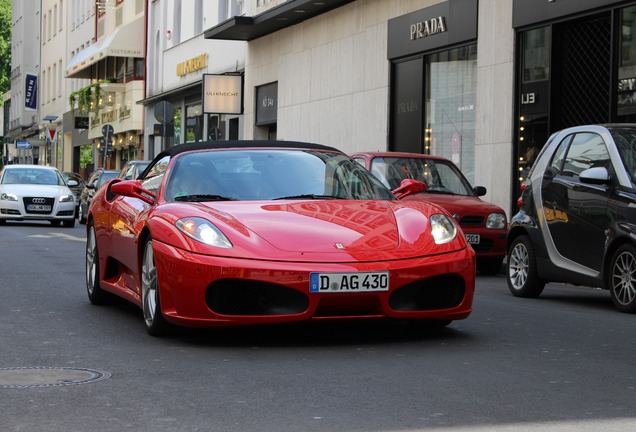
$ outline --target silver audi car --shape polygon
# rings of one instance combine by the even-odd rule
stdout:
[[[62,223],[66,227],[73,227],[75,223],[75,199],[73,193],[69,188],[58,170],[53,167],[33,165],[6,165],[0,172],[0,224],[5,224],[7,220],[25,221],[34,220],[50,221],[52,225],[56,226]]]

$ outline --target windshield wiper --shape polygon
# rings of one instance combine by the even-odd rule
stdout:
[[[174,197],[175,201],[199,202],[214,201],[236,201],[236,198],[227,197],[219,195],[209,194],[192,194],[190,195],[183,195]]]
[[[347,199],[346,197],[334,196],[330,195],[308,194],[303,194],[299,195],[287,196],[282,197],[274,198],[274,200],[285,200],[290,199],[288,200],[299,199]]]

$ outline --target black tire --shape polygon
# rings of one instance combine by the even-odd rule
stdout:
[[[609,274],[608,286],[610,291],[612,300],[614,305],[619,311],[629,313],[636,313],[636,248],[630,244],[625,244],[618,248],[612,258]]]
[[[75,225],[75,219],[71,219],[73,220],[67,220],[63,221],[63,226],[69,228],[73,228]]]
[[[508,251],[508,256],[506,274],[509,289],[512,294],[517,297],[533,298],[538,296],[542,293],[546,282],[539,278],[537,270],[536,259],[532,245],[527,235],[521,235],[514,239]]]
[[[151,237],[144,244],[143,251],[141,275],[142,305],[144,321],[147,332],[152,336],[164,336],[168,331],[169,325],[163,316],[161,310],[160,293],[155,264],[153,247]]]
[[[482,258],[477,260],[477,269],[481,275],[495,275],[499,273],[502,268],[503,258]]]
[[[86,216],[81,203],[78,210],[78,222],[81,224],[86,224]]]
[[[56,227],[60,226],[61,222],[62,221],[56,220],[51,220],[50,222],[52,226]]]
[[[105,304],[109,299],[109,294],[101,288],[100,280],[99,261],[99,254],[96,239],[95,230],[93,224],[90,224],[88,230],[86,248],[86,285],[88,297],[91,303],[97,305]]]

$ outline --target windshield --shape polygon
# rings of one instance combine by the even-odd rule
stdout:
[[[381,183],[358,164],[347,156],[337,152],[317,150],[261,149],[220,150],[188,153],[181,154],[175,161],[166,184],[164,196],[166,200],[175,201],[263,200],[286,199],[337,199],[384,200],[396,198]]]
[[[392,190],[400,186],[401,181],[408,178],[424,182],[427,186],[426,192],[472,196],[474,193],[470,184],[456,166],[449,161],[435,159],[408,157],[377,157],[372,160],[371,171],[386,186]]]
[[[53,169],[29,168],[6,168],[2,180],[2,184],[30,184],[53,185],[65,185],[64,179],[62,177],[59,172]]]

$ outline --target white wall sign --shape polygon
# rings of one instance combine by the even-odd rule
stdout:
[[[238,75],[223,75],[203,74],[203,111],[206,113],[229,114],[241,114],[243,105],[242,102],[242,76]]]

